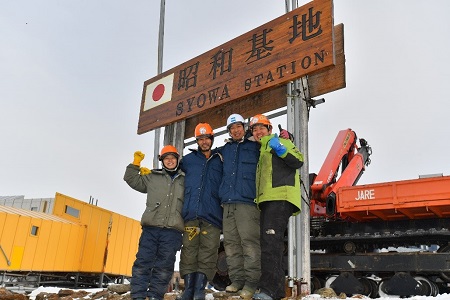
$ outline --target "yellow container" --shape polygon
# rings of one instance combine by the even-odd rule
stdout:
[[[69,240],[75,236],[84,236],[86,228],[78,224],[50,215],[38,212],[34,212],[16,208],[0,206],[0,245],[2,249],[0,253],[0,270],[17,271],[61,271],[76,272],[78,269],[78,265],[72,265],[68,268],[64,266],[66,259],[69,255],[69,253],[80,252],[82,248],[82,243]]]
[[[85,202],[83,202],[56,192],[54,209],[53,213],[58,216],[74,222],[78,222],[86,226],[87,230],[82,253],[82,259],[80,267],[80,272],[86,272],[103,273],[127,276],[131,276],[131,268],[137,252],[139,239],[141,232],[140,222],[138,221]]]
[[[137,250],[141,229],[140,222],[135,220],[56,192],[53,210],[53,214],[48,214],[4,206],[0,206],[0,270],[11,271],[58,272],[101,273],[123,276],[131,276],[131,270]]]

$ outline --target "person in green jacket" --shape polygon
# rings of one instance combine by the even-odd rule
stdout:
[[[272,134],[272,124],[266,116],[259,114],[253,117],[250,122],[250,128],[254,139],[261,144],[260,153],[256,174],[256,196],[255,201],[261,212],[260,217],[261,272],[261,276],[258,286],[260,292],[253,294],[253,299],[260,300],[268,300],[285,298],[285,273],[282,262],[284,246],[284,238],[290,216],[299,214],[301,209],[301,196],[299,168],[303,165],[303,155],[295,145],[288,139],[279,139],[278,134]]]

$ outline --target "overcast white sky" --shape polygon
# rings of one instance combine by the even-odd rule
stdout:
[[[130,189],[122,179],[126,165],[131,162],[135,149],[148,154],[142,165],[152,166],[154,133],[136,135],[143,82],[157,75],[157,50],[160,0],[106,1],[16,0],[0,2],[0,196],[23,195],[27,198],[49,198],[59,192],[87,202],[91,196],[98,200],[98,205],[138,220],[145,206],[145,196]],[[363,184],[417,178],[419,174],[443,173],[450,176],[450,120],[450,40],[448,31],[450,27],[450,1],[424,1],[412,0],[384,1],[334,0],[335,24],[344,23],[347,87],[324,96],[326,103],[311,110],[309,129],[310,172],[318,172],[338,131],[347,128],[353,128],[360,137],[365,137],[373,149],[372,162],[359,182]],[[284,1],[264,0],[192,1],[167,0],[163,72],[286,13]],[[300,7],[309,1],[299,1]]]

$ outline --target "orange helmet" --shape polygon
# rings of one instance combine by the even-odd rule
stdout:
[[[200,123],[196,126],[195,131],[195,137],[196,139],[204,137],[209,137],[209,138],[213,137],[214,133],[212,127],[207,123]]]
[[[176,148],[172,145],[166,145],[161,149],[159,157],[159,160],[162,161],[166,155],[171,154],[175,156],[178,159],[180,155],[179,154]]]
[[[265,116],[261,114],[257,114],[251,118],[249,125],[249,127],[251,130],[253,126],[257,124],[261,124],[266,126],[270,130],[272,127],[272,125],[269,119]]]

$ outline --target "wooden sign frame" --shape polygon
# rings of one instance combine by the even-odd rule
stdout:
[[[230,102],[222,106],[204,111],[199,114],[186,119],[185,126],[185,139],[193,137],[196,124],[203,122],[207,122],[214,128],[219,128],[225,126],[227,117],[235,112],[241,114],[244,118],[248,118],[257,114],[274,110],[286,106],[287,100],[287,89],[286,85],[282,85],[245,98],[238,101]],[[335,45],[336,65],[323,71],[308,75],[308,84],[311,97],[315,97],[347,87],[346,86],[345,63],[344,40],[344,24],[339,24],[335,26]]]
[[[153,129],[195,116],[205,111],[220,110],[222,106],[246,98],[258,98],[262,92],[284,84],[290,81],[331,67],[335,65],[333,10],[332,0],[315,0],[269,22],[230,41],[153,78],[144,83],[138,128],[138,135]]]

